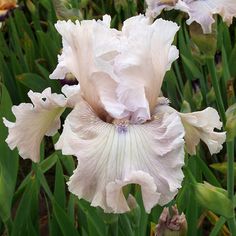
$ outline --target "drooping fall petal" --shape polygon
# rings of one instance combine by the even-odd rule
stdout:
[[[70,191],[79,197],[90,201],[92,206],[100,206],[107,212],[121,213],[130,210],[122,191],[122,187],[132,183],[139,184],[141,187],[144,205],[148,213],[154,205],[158,203],[162,205],[170,201],[176,194],[181,185],[183,174],[181,168],[184,163],[183,141],[184,131],[178,114],[158,113],[152,121],[139,125],[125,125],[121,127],[117,124],[106,123],[99,119],[90,106],[82,100],[67,117],[63,132],[56,147],[61,148],[63,153],[76,155],[78,159],[78,166],[68,183]]]
[[[201,139],[207,145],[211,154],[219,153],[223,146],[222,145],[226,139],[226,132],[217,132],[213,130],[218,129],[219,131],[222,127],[222,122],[220,122],[220,118],[218,112],[213,108],[209,107],[202,111],[195,112],[189,113],[180,113],[175,110],[169,106],[157,106],[156,112],[166,112],[170,114],[174,112],[174,113],[178,113],[180,117],[185,130],[185,137],[184,137],[186,145],[187,152],[192,155],[196,154],[196,147]]]
[[[41,93],[35,93],[31,91],[28,94],[32,102],[33,103],[23,103],[17,106],[13,106],[12,111],[16,118],[16,122],[11,122],[5,119],[4,118],[4,123],[8,128],[9,134],[6,141],[11,149],[17,147],[22,158],[26,159],[30,159],[35,162],[38,162],[40,159],[40,145],[44,135],[48,135],[49,136],[54,135],[56,131],[60,128],[60,116],[64,110],[66,105],[66,98],[62,95],[51,93],[51,89],[47,88]]]
[[[220,122],[220,118],[217,111],[214,109],[209,107],[202,111],[190,113],[179,113],[186,132],[185,136],[185,140],[188,153],[192,154],[196,154],[196,146],[200,143],[200,139],[205,142],[208,147],[211,154],[218,153],[223,148],[222,144],[226,141],[226,132],[215,132],[214,130],[215,128],[219,130],[222,128],[222,123]]]

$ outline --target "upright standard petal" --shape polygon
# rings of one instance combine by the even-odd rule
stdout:
[[[184,142],[183,138],[184,134],[184,130],[179,117],[176,113],[171,114],[165,113],[160,113],[156,114],[152,121],[139,125],[128,125],[128,123],[118,123],[114,124],[106,123],[99,119],[92,109],[85,101],[81,101],[69,115],[66,120],[63,132],[56,147],[61,148],[63,153],[76,155],[78,159],[78,166],[68,183],[70,191],[79,197],[90,201],[92,206],[100,206],[107,212],[111,212],[120,213],[128,211],[129,207],[122,191],[123,187],[132,183],[140,185],[145,208],[148,213],[154,205],[158,203],[162,205],[168,203],[176,195],[177,191],[181,186],[183,175],[181,168],[184,163]]]
[[[118,100],[127,107],[127,110],[132,112],[131,115],[131,120],[135,121],[132,123],[141,123],[149,120],[153,110],[155,108],[157,99],[159,95],[164,76],[167,70],[169,70],[172,62],[178,58],[178,51],[175,46],[172,45],[175,35],[179,28],[174,22],[159,19],[151,24],[148,18],[147,18],[142,15],[132,17],[125,21],[122,30],[123,39],[127,43],[123,43],[121,53],[115,58],[115,73],[120,80],[117,89]]]
[[[64,79],[66,73],[70,72],[78,79],[81,89],[81,93],[86,101],[93,107],[97,114],[105,115],[103,100],[110,96],[111,102],[119,109],[118,114],[122,114],[124,107],[120,107],[116,100],[114,88],[116,87],[116,81],[110,77],[114,76],[112,70],[112,64],[115,56],[118,53],[119,47],[118,31],[114,29],[110,29],[110,16],[104,16],[103,21],[90,20],[72,23],[71,21],[58,21],[56,25],[55,25],[58,31],[62,36],[63,46],[62,54],[58,56],[59,63],[56,69],[50,76],[51,79]],[[111,86],[109,89],[105,86],[107,81],[108,81]],[[108,90],[110,89],[111,92],[108,95]]]
[[[214,129],[216,128],[220,130],[222,127],[222,123],[220,122],[220,118],[217,111],[214,109],[209,107],[202,111],[190,113],[179,113],[186,132],[185,137],[186,146],[188,153],[192,155],[196,153],[196,146],[200,143],[200,139],[205,142],[208,147],[211,154],[218,153],[222,149],[222,145],[226,139],[226,132],[215,132]]]
[[[11,149],[17,147],[22,158],[26,159],[30,159],[35,162],[38,162],[40,159],[40,145],[44,135],[48,135],[49,136],[54,135],[56,131],[60,128],[60,116],[64,110],[66,105],[66,98],[62,95],[51,93],[51,89],[47,88],[41,93],[35,93],[31,91],[28,94],[33,104],[27,103],[23,103],[17,106],[13,106],[12,110],[16,118],[16,122],[11,122],[5,119],[4,118],[4,123],[8,128],[9,134],[6,141]]]
[[[105,16],[103,21],[85,21],[73,23],[69,21],[67,22],[57,22],[56,27],[63,39],[63,48],[62,55],[59,56],[59,63],[55,71],[52,73],[51,78],[64,78],[65,74],[69,72],[75,75],[79,81],[81,88],[81,95],[89,104],[98,115],[103,119],[107,116],[117,119],[129,118],[132,123],[142,123],[150,119],[152,110],[155,106],[165,72],[169,69],[171,64],[178,56],[178,51],[175,46],[171,46],[178,27],[175,23],[168,21],[158,20],[152,24],[145,16],[141,15],[130,18],[125,21],[121,32],[109,27],[111,17]]]

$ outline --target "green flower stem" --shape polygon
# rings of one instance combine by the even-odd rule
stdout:
[[[225,126],[226,122],[226,117],[225,113],[224,104],[222,98],[218,81],[215,65],[214,59],[213,57],[209,57],[208,59],[207,57],[207,65],[211,76],[212,82],[212,83],[216,97],[216,100],[220,116],[224,126]]]
[[[7,235],[11,235],[13,223],[10,217],[5,223],[5,224],[7,231]]]
[[[108,235],[113,236],[118,236],[118,221],[116,221],[110,224],[109,225]]]
[[[227,184],[228,194],[229,198],[233,200],[234,198],[234,141],[230,141],[228,142],[227,143],[227,157],[228,161],[227,172],[227,180],[228,178]]]
[[[230,141],[228,142],[227,143],[227,184],[228,196],[233,202],[234,200],[234,141]],[[236,235],[236,226],[235,217],[228,221],[229,226],[233,235]]]
[[[223,125],[225,126],[226,122],[226,118],[223,100],[221,94],[217,76],[214,59],[213,57],[209,57],[207,60],[207,64],[212,80],[212,84],[215,92],[217,105]],[[233,169],[234,163],[234,141],[229,141],[231,142],[227,142],[227,187],[228,195],[229,199],[233,201],[234,195],[234,167]],[[236,235],[236,228],[235,217],[233,218],[228,220],[228,223],[231,231],[233,235]]]

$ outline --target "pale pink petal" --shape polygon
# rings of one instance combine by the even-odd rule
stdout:
[[[146,0],[148,7],[146,11],[146,15],[154,18],[160,14],[163,9],[167,10],[171,10],[173,9],[182,11],[188,13],[189,17],[186,24],[191,24],[194,20],[202,26],[203,32],[207,34],[212,32],[212,25],[215,21],[213,17],[214,14],[219,14],[228,25],[232,24],[232,20],[236,15],[236,0],[177,0],[179,1],[173,0],[168,1],[154,0]]]
[[[137,125],[130,125],[121,130],[119,125],[112,124],[103,122],[86,102],[81,101],[68,116],[66,120],[63,132],[56,147],[61,148],[63,153],[75,155],[78,159],[78,166],[73,175],[68,183],[70,191],[79,197],[91,202],[91,205],[101,207],[107,212],[113,212],[120,213],[130,210],[122,191],[122,187],[128,184],[135,183],[141,185],[143,200],[147,213],[156,204],[164,205],[170,201],[176,194],[181,185],[183,174],[181,168],[184,163],[184,140],[183,142],[184,131],[178,114],[158,113],[153,120],[145,124]]]
[[[193,21],[195,21],[200,24],[202,28],[204,33],[209,34],[207,33],[211,33],[212,29],[212,25],[215,21],[213,17],[213,13],[212,12],[214,8],[213,7],[215,6],[212,6],[211,2],[198,0],[199,1],[191,1],[188,5],[190,9],[189,10],[188,15],[189,13],[189,18],[186,22],[190,25]]]
[[[218,112],[214,109],[210,107],[202,111],[190,113],[179,113],[182,121],[185,128],[186,136],[185,134],[185,139],[187,150],[190,154],[196,154],[196,146],[200,141],[200,139],[207,144],[211,154],[218,153],[223,148],[222,144],[226,141],[226,132],[215,132],[214,130],[215,128],[220,130],[222,126]]]
[[[114,119],[121,119],[129,117],[132,123],[141,123],[150,119],[152,111],[156,105],[156,102],[165,73],[170,67],[172,62],[178,58],[178,51],[175,46],[171,46],[178,28],[176,24],[172,22],[161,20],[157,20],[152,24],[144,15],[139,15],[126,20],[121,32],[110,28],[110,17],[105,15],[103,21],[85,21],[73,23],[70,21],[57,22],[56,27],[62,36],[63,42],[63,49],[62,54],[59,58],[59,64],[51,76],[51,78],[64,78],[65,73],[71,72],[79,80],[81,91],[81,95],[101,118],[105,120],[108,115]]]
[[[6,141],[11,149],[17,147],[22,158],[26,159],[30,159],[35,162],[38,162],[40,159],[40,145],[44,135],[50,136],[55,134],[60,127],[60,116],[64,110],[66,105],[66,98],[62,95],[55,94],[51,92],[50,88],[46,88],[42,93],[35,93],[31,91],[28,94],[33,104],[27,103],[23,103],[17,106],[13,106],[12,110],[16,118],[16,122],[11,122],[5,119],[4,118],[4,123],[8,128],[9,134]]]
[[[170,21],[166,21],[158,18],[154,23],[150,24],[149,19],[141,15],[127,19],[122,29],[123,37],[122,49],[120,54],[115,59],[115,73],[120,80],[116,92],[117,90],[118,101],[124,104],[131,113],[131,120],[135,123],[145,122],[145,121],[150,119],[150,115],[155,107],[165,73],[169,69],[172,62],[178,58],[178,51],[175,46],[171,45],[174,39],[175,35],[179,28],[176,24]]]
[[[212,27],[212,23],[216,22],[215,21],[213,17],[213,14],[217,14],[221,15],[224,21],[229,25],[232,23],[232,18],[236,16],[236,1],[234,0],[198,0],[196,1],[189,1],[188,5],[190,9],[188,14],[190,18],[188,19],[187,23],[190,24],[194,21],[198,22],[202,27],[204,33],[211,33]]]
[[[110,198],[107,198],[107,204],[117,213],[122,213],[130,210],[130,208],[126,199],[121,188],[129,184],[135,183],[140,185],[142,187],[141,189],[143,198],[144,206],[147,212],[150,212],[154,205],[160,200],[160,196],[161,194],[157,192],[157,187],[153,178],[148,173],[141,171],[134,171],[129,175],[127,175],[126,179],[122,180],[117,180],[108,184],[106,188],[107,194]]]
[[[67,100],[67,106],[73,108],[76,104],[77,103],[79,102],[81,98],[80,85],[74,85],[70,86],[68,85],[64,85],[61,90],[64,95],[66,96]]]
[[[222,123],[219,116],[217,111],[213,108],[209,107],[202,111],[195,112],[189,113],[179,113],[174,109],[169,106],[157,106],[156,112],[165,112],[170,114],[173,113],[178,113],[182,121],[185,131],[185,140],[187,152],[192,155],[196,154],[196,147],[201,140],[206,143],[208,147],[211,154],[218,153],[223,148],[222,144],[226,141],[226,132],[217,132],[213,130],[218,129],[219,131],[222,127]]]
[[[146,16],[153,18],[155,18],[159,15],[160,15],[163,10],[170,10],[174,9],[184,11],[182,12],[186,12],[190,11],[188,5],[184,2],[188,2],[184,0],[146,0],[147,6],[146,12]]]
[[[72,23],[71,21],[58,21],[56,25],[55,25],[58,31],[62,36],[63,44],[63,50],[58,59],[59,63],[56,69],[49,77],[53,79],[63,79],[68,72],[72,73],[79,81],[81,90],[81,94],[84,98],[93,108],[96,112],[102,116],[104,116],[104,107],[100,99],[103,88],[104,90],[103,78],[108,76],[113,84],[113,88],[116,83],[110,76],[114,77],[113,73],[112,62],[114,58],[117,54],[119,49],[118,31],[114,29],[110,29],[110,16],[104,16],[103,21],[88,20],[79,22]],[[97,84],[103,85],[98,87]],[[113,91],[114,96],[115,96],[115,92]]]

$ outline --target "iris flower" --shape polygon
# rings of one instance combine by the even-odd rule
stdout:
[[[10,10],[11,10],[17,7],[17,1],[15,0],[0,0],[0,21],[5,19],[5,18]]]
[[[66,85],[61,89],[64,95],[52,93],[49,87],[41,93],[35,93],[31,91],[28,94],[33,104],[25,103],[13,107],[13,112],[16,118],[15,123],[4,119],[5,124],[10,131],[6,141],[11,149],[17,147],[21,156],[37,163],[40,159],[40,143],[45,135],[53,135],[60,127],[60,116],[67,106],[73,108],[63,124],[63,131],[54,148],[62,150],[63,155],[75,155],[78,160],[78,165],[68,183],[69,190],[80,198],[84,198],[94,206],[100,206],[107,212],[121,213],[131,210],[121,189],[128,184],[140,184],[145,209],[148,213],[155,204],[164,205],[173,199],[181,185],[184,176],[181,169],[184,164],[184,143],[186,143],[188,152],[194,155],[196,146],[201,139],[206,143],[213,154],[219,152],[225,139],[225,132],[215,132],[214,128],[220,129],[221,125],[217,111],[212,108],[208,108],[200,112],[181,114],[169,106],[168,99],[160,97],[162,82],[166,71],[170,69],[171,63],[178,58],[178,50],[172,43],[179,28],[176,23],[159,19],[154,22],[142,15],[136,16],[126,20],[121,31],[110,28],[111,17],[105,15],[102,21],[88,20],[79,22],[63,21],[57,22],[56,28],[62,37],[63,45],[62,53],[58,58],[59,62],[54,72],[50,75],[50,79],[63,79],[67,73],[71,73],[79,80],[79,85],[70,86]]]
[[[168,10],[174,9],[179,10],[185,12],[189,15],[189,19],[187,20],[187,24],[191,25],[190,24],[195,21],[201,25],[203,32],[207,34],[212,32],[212,25],[215,21],[213,17],[214,14],[220,14],[223,19],[223,21],[230,25],[234,16],[236,16],[236,0],[146,0],[148,7],[146,11],[146,15],[154,18],[160,14],[163,9]]]

